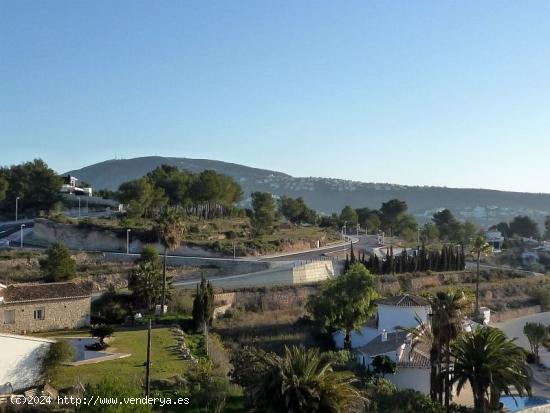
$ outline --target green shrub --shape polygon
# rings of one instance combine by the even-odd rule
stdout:
[[[62,363],[67,362],[72,360],[74,356],[74,350],[70,343],[67,341],[60,340],[51,344],[45,356],[42,361],[42,367],[43,375],[48,379],[52,377],[56,368]]]

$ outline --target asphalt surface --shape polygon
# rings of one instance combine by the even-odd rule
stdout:
[[[260,261],[302,261],[319,260],[339,254],[349,253],[351,248],[351,240],[350,243],[345,246],[341,245],[329,248],[325,248],[311,251],[294,253],[292,254],[285,254],[280,256],[261,258]],[[370,252],[374,248],[378,246],[378,235],[360,235],[358,241],[353,243],[353,246],[355,253],[362,252],[366,250]],[[348,236],[352,236],[356,238],[353,234]]]

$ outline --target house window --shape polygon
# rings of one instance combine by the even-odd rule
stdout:
[[[15,322],[15,310],[4,310],[4,324],[14,324]]]
[[[44,320],[45,315],[45,311],[44,308],[38,308],[40,309],[35,309],[33,314],[33,318],[36,320]]]

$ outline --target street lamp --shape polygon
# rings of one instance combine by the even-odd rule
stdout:
[[[20,229],[20,247],[22,250],[23,246],[23,228],[27,227],[26,226],[25,224],[21,224]]]
[[[16,205],[15,208],[15,220],[17,223],[18,219],[18,202],[20,198],[21,197],[16,197],[15,204]]]
[[[126,232],[127,238],[126,253],[129,254],[129,235],[131,231],[131,229],[127,229]]]

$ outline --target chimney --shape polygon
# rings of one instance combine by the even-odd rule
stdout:
[[[383,329],[381,336],[381,340],[382,342],[386,342],[388,338],[387,336],[387,332],[386,329]]]

